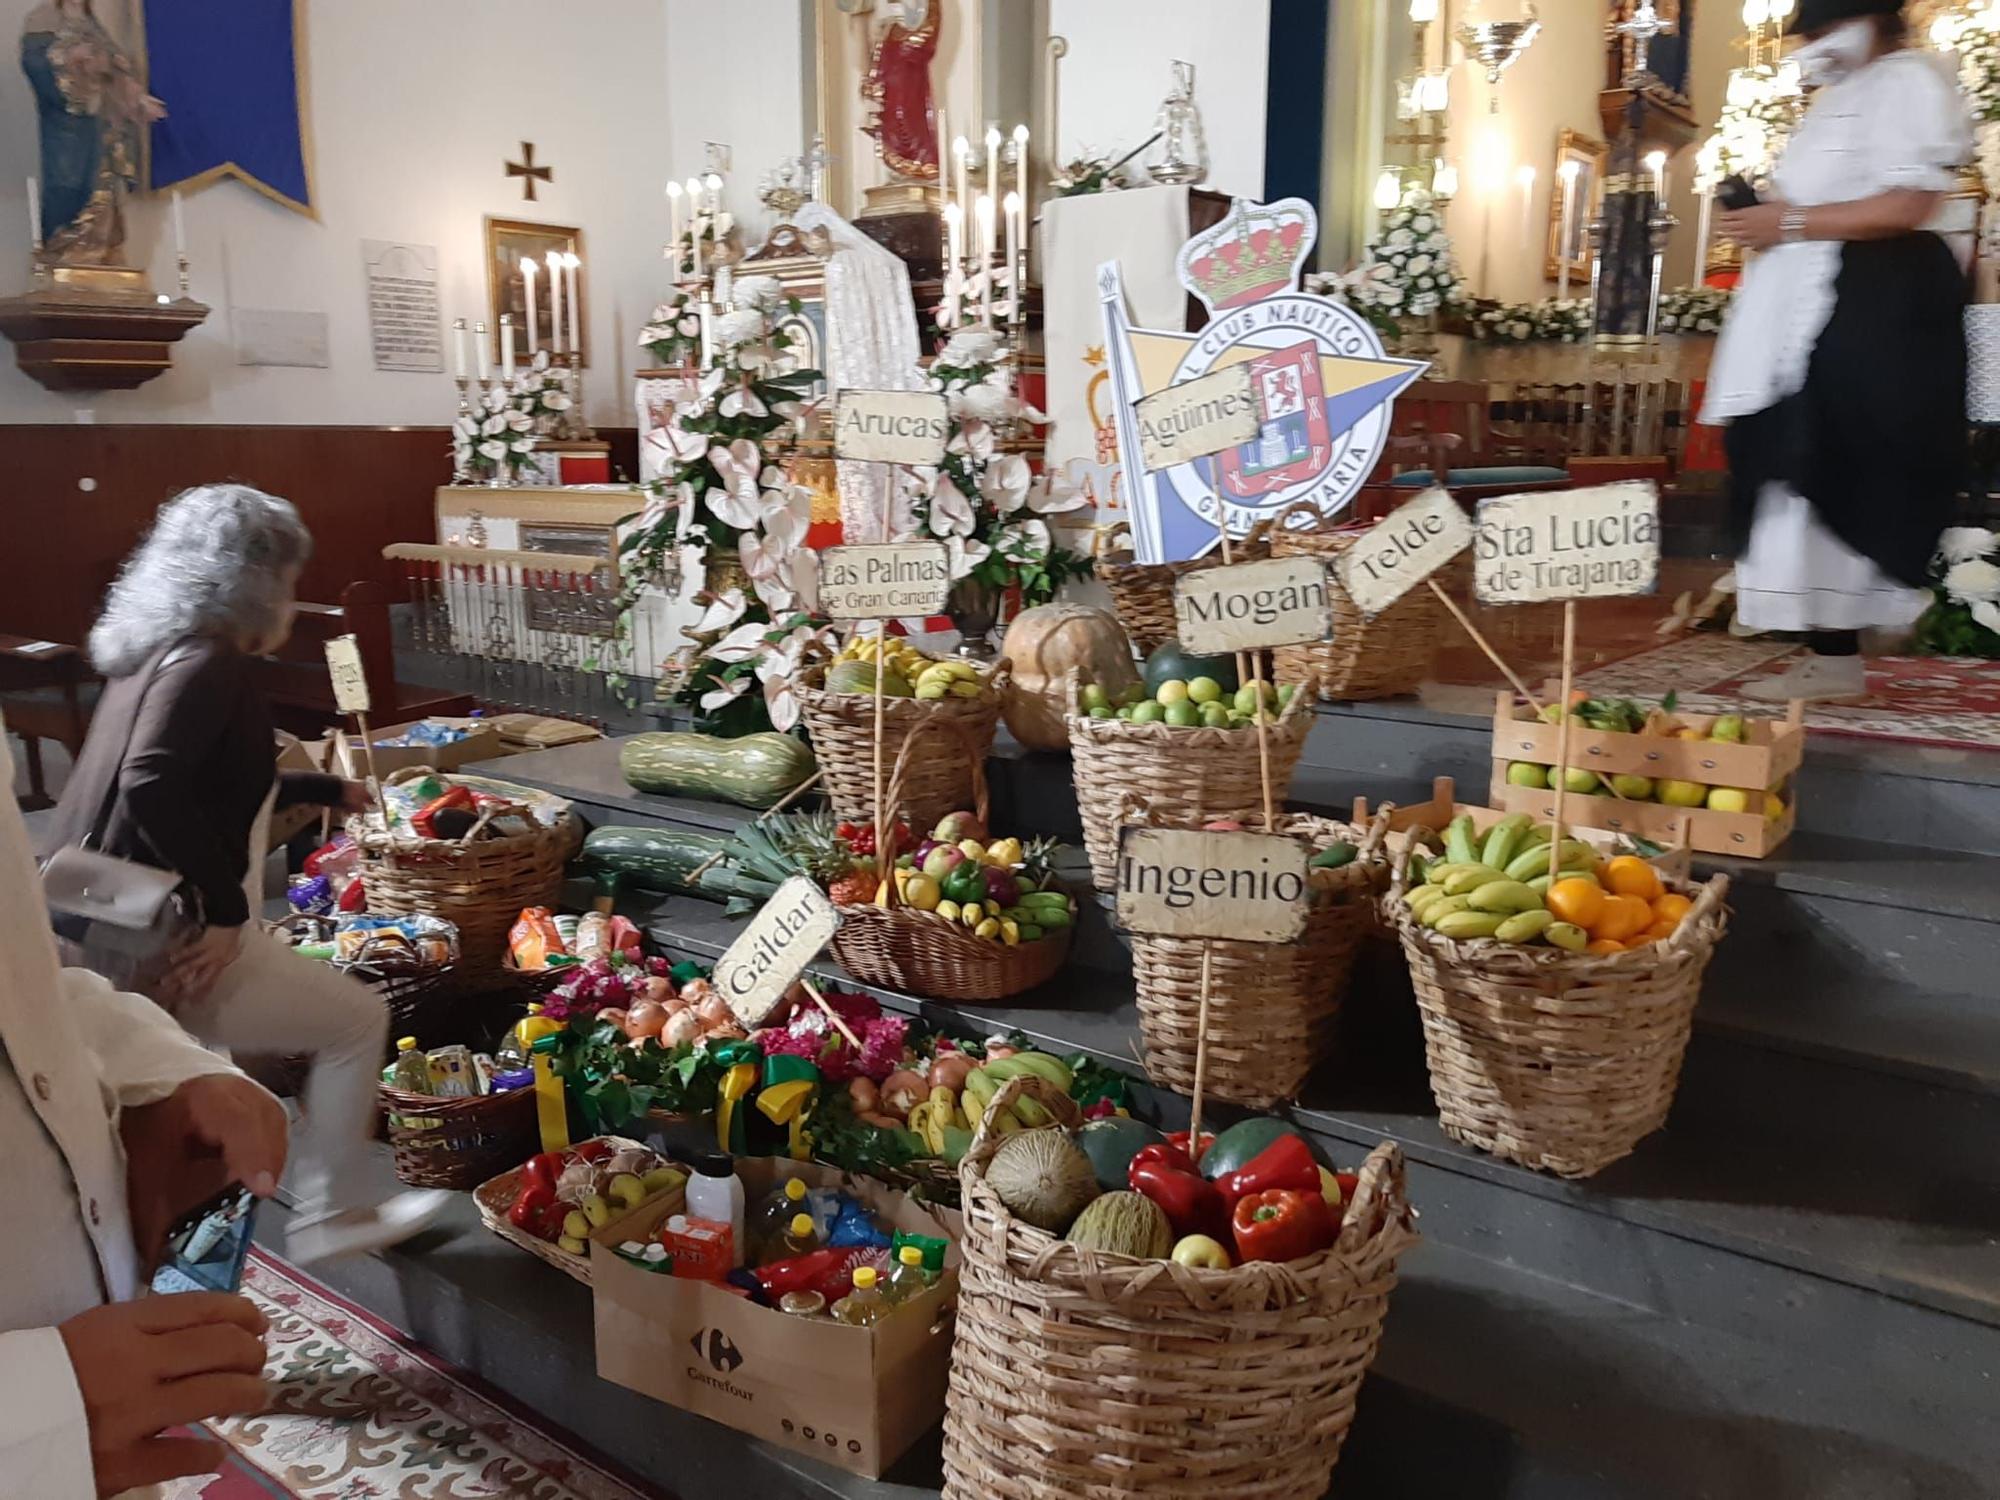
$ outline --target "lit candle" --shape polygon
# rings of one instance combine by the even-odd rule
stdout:
[[[672,247],[673,264],[672,279],[678,281],[681,275],[681,262],[679,246],[680,230],[680,203],[683,189],[677,179],[667,182],[666,192],[669,208],[669,242]]]
[[[177,261],[186,259],[187,249],[183,194],[177,189],[171,194],[171,203],[174,244]]]
[[[1397,172],[1391,168],[1385,168],[1378,177],[1373,196],[1374,207],[1386,213],[1397,208],[1401,198],[1401,183]]]
[[[1533,192],[1537,175],[1536,170],[1532,165],[1524,164],[1517,169],[1516,179],[1520,189],[1520,248],[1525,254],[1532,244],[1532,214]]]
[[[551,251],[547,257],[546,266],[549,278],[551,318],[551,342],[552,352],[559,356],[565,352],[563,313],[564,290],[562,272],[562,252]]]
[[[1019,257],[1021,234],[1022,196],[1017,192],[1009,192],[1003,203],[1005,234],[1006,267],[1010,278],[1010,296],[1013,308],[1012,321],[1019,322],[1024,315],[1025,297]]]
[[[515,329],[511,314],[503,314],[500,324],[501,364],[504,379],[511,385],[515,375],[516,358],[515,339]]]
[[[702,205],[702,186],[699,177],[692,177],[687,181],[690,221],[689,225],[692,248],[692,275],[699,280],[703,272],[702,253],[702,241],[704,212]]]
[[[1665,207],[1666,191],[1665,168],[1668,154],[1663,150],[1655,150],[1647,155],[1645,162],[1652,175],[1654,196],[1658,207]]]
[[[1697,287],[1704,285],[1712,225],[1713,190],[1700,193],[1697,240],[1697,251],[1691,284]]]
[[[1567,299],[1569,288],[1571,249],[1573,241],[1576,188],[1576,180],[1580,164],[1573,158],[1562,161],[1559,170],[1562,180],[1562,205],[1557,259],[1559,268],[1558,299]]]
[[[1000,194],[998,167],[998,154],[1002,138],[997,126],[990,124],[984,139],[986,151],[986,193],[997,201]]]
[[[580,366],[582,353],[580,329],[580,296],[578,288],[578,274],[581,258],[572,252],[564,255],[564,264],[567,277],[568,325],[568,337],[571,354]]]
[[[943,215],[947,241],[946,258],[947,266],[954,270],[962,269],[963,244],[962,239],[963,230],[962,215],[959,204],[954,201],[944,204]]]
[[[540,268],[538,262],[527,256],[521,256],[520,267],[524,288],[526,323],[526,351],[531,359],[538,350],[538,314],[536,280]]]
[[[31,244],[31,249],[39,254],[43,245],[43,232],[40,189],[38,179],[30,175],[26,182]]]
[[[455,379],[461,382],[466,380],[468,363],[466,345],[468,334],[467,321],[463,318],[454,319],[453,330],[454,372]]]
[[[1012,134],[1015,151],[1015,187],[1024,206],[1029,202],[1027,178],[1029,153],[1028,149],[1030,136],[1028,127],[1024,123],[1017,126]]]
[[[1438,7],[1437,0],[1410,0],[1409,15],[1411,21],[1418,24],[1427,24],[1437,19]]]
[[[971,212],[968,181],[968,165],[970,154],[970,144],[962,134],[954,139],[953,149],[956,171],[956,198],[961,224],[969,219]]]
[[[705,300],[700,305],[700,355],[702,367],[707,368],[712,362],[711,305]]]
[[[979,267],[986,273],[982,279],[981,308],[982,322],[990,326],[992,289],[991,267],[994,242],[994,201],[991,195],[982,193],[975,202],[975,215],[977,230],[977,254]]]
[[[483,321],[474,327],[474,344],[477,378],[483,384],[487,382],[490,376],[489,329]]]

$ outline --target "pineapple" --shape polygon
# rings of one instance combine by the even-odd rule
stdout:
[[[1036,836],[1024,842],[1021,874],[1034,882],[1036,889],[1045,889],[1053,875],[1056,856],[1061,847],[1059,839],[1047,836]]]

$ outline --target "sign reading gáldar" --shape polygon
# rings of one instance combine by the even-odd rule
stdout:
[[[1626,482],[1575,490],[1532,493],[1492,499],[1480,503],[1475,530],[1475,580],[1477,597],[1485,604],[1502,604],[1650,594],[1656,586],[1660,551],[1657,489],[1648,482]]]
[[[1244,563],[1186,573],[1175,582],[1174,598],[1178,639],[1185,650],[1199,654],[1217,654],[1323,641],[1332,633],[1333,605],[1324,563],[1314,558],[1283,558]]]
[[[1178,830],[1127,826],[1121,832],[1116,877],[1116,917],[1123,929],[1137,934],[1275,942],[1292,942],[1303,934],[1308,912],[1308,848],[1292,837],[1237,831]]]
[[[1259,435],[1261,419],[1252,366],[1246,363],[1230,366],[1145,397],[1134,404],[1141,449],[1148,470],[1155,472],[1254,441]]]
[[[820,554],[818,586],[819,607],[828,617],[843,621],[889,619],[938,614],[944,610],[951,586],[949,555],[944,545],[930,541],[830,547]]]
[[[1434,487],[1396,510],[1351,545],[1339,560],[1340,580],[1358,609],[1370,617],[1381,613],[1461,553],[1473,540],[1473,526],[1458,503],[1446,490]]]
[[[835,419],[834,450],[838,459],[935,466],[943,461],[948,430],[945,396],[940,393],[850,389],[839,392]]]
[[[821,951],[840,925],[838,911],[814,882],[802,875],[784,882],[715,965],[711,981],[745,1029],[761,1026]]]

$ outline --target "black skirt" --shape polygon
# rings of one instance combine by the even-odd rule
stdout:
[[[1731,528],[1738,557],[1747,547],[1760,493],[1767,482],[1783,482],[1809,501],[1822,524],[1892,578],[1913,587],[1928,587],[1931,560],[1961,488],[1966,440],[1965,274],[1943,239],[1926,231],[1886,240],[1846,243],[1842,249],[1834,309],[1811,354],[1803,389],[1773,406],[1731,422],[1724,435],[1731,476]]]

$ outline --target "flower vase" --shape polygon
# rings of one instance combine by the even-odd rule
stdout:
[[[1005,595],[1004,587],[967,576],[954,584],[947,598],[946,614],[961,637],[957,652],[959,656],[980,661],[991,661],[998,655],[990,636],[998,624]]]
[[[751,582],[739,558],[735,556],[714,557],[710,556],[704,562],[704,586],[711,595],[719,596],[731,589],[740,590],[746,599],[754,599]]]
[[[1437,314],[1432,313],[1417,317],[1399,318],[1397,333],[1389,342],[1390,352],[1401,358],[1434,361],[1439,351]]]

